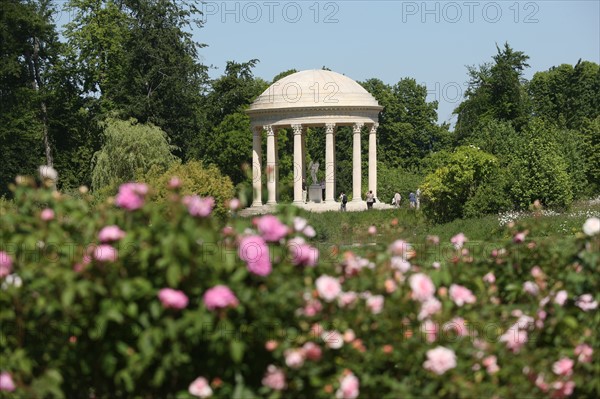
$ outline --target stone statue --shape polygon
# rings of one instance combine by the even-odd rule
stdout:
[[[319,166],[319,162],[315,162],[311,161],[309,165],[309,169],[311,174],[312,182],[315,185],[319,184],[317,180],[317,173]]]

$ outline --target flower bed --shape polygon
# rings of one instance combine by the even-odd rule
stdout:
[[[335,246],[325,255],[311,240],[316,231],[290,209],[278,216],[265,216],[249,221],[235,217],[236,201],[231,202],[232,216],[224,221],[212,216],[213,199],[180,195],[174,185],[167,206],[152,203],[152,188],[140,183],[124,185],[115,200],[92,208],[89,198],[73,199],[22,177],[15,191],[16,209],[0,216],[0,322],[3,328],[0,343],[0,397],[180,398],[205,397],[383,398],[412,397],[595,397],[600,396],[598,350],[600,282],[600,220],[591,217],[576,236],[559,241],[530,239],[537,225],[507,226],[511,238],[485,255],[470,253],[468,237],[458,233],[452,240],[452,254],[432,264],[430,255],[442,245],[434,235],[418,246],[392,236],[389,246],[368,246],[361,253],[337,251]]]

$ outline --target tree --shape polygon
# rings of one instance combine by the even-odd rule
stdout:
[[[248,106],[268,87],[268,83],[260,79],[254,78],[252,70],[259,61],[255,58],[246,62],[240,63],[233,61],[228,61],[226,66],[224,75],[216,79],[211,82],[211,90],[207,95],[203,104],[207,114],[208,126],[213,127],[222,122],[226,115],[230,115],[243,109]]]
[[[185,158],[201,128],[202,122],[201,98],[207,87],[207,69],[197,61],[199,44],[192,40],[192,34],[188,30],[193,22],[197,27],[202,24],[191,17],[197,11],[193,3],[164,0],[71,0],[68,7],[76,13],[73,22],[67,25],[66,35],[71,43],[73,56],[82,67],[78,71],[84,90],[94,93],[99,92],[103,112],[118,112],[122,119],[133,117],[143,123],[149,122],[163,129],[178,148],[177,154]]]
[[[585,118],[592,119],[600,115],[600,102],[597,94],[600,89],[600,68],[598,64],[580,60],[574,67],[568,64],[563,64],[557,67],[553,67],[546,71],[536,73],[527,88],[530,96],[534,115],[560,128],[577,129],[583,124]]]
[[[437,101],[426,102],[427,90],[425,86],[417,84],[414,79],[404,78],[392,87],[377,79],[370,79],[361,84],[371,93],[384,108],[379,114],[378,141],[378,150],[382,154],[380,159],[391,167],[415,168],[419,166],[422,159],[429,153],[443,149],[448,141],[447,126],[437,126]]]
[[[491,119],[511,122],[518,132],[526,123],[529,113],[528,99],[524,86],[523,70],[529,66],[526,61],[530,58],[522,52],[513,50],[507,42],[502,49],[496,45],[497,53],[493,58],[493,62],[481,65],[477,68],[468,66],[468,72],[470,79],[468,88],[465,94],[465,99],[453,112],[458,115],[456,127],[457,138],[459,141],[470,135],[481,121]]]
[[[47,85],[52,73],[52,67],[58,56],[60,45],[51,17],[53,10],[50,0],[44,0],[37,2],[25,0],[7,0],[0,8],[0,57],[0,142],[2,165],[0,195],[8,193],[5,183],[12,181],[17,174],[32,173],[40,163],[53,164],[52,138],[49,130],[48,109],[47,101],[50,95]]]
[[[157,165],[165,169],[177,159],[171,153],[173,146],[169,145],[166,133],[159,128],[151,124],[141,124],[133,119],[126,121],[110,118],[105,123],[104,129],[105,141],[101,150],[94,154],[94,165],[92,175],[92,183],[94,190],[100,190],[104,188],[111,190],[121,183],[135,179],[136,175],[148,171],[152,166]]]

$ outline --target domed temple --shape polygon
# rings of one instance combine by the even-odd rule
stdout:
[[[377,198],[377,160],[376,137],[379,112],[383,109],[371,94],[353,80],[336,72],[324,70],[306,70],[289,75],[274,83],[256,99],[246,112],[250,117],[253,134],[253,189],[254,193],[252,207],[262,206],[262,183],[261,144],[262,132],[266,130],[266,180],[268,196],[266,204],[277,204],[278,157],[277,150],[277,136],[280,130],[291,127],[293,131],[293,143],[294,181],[293,204],[304,204],[303,193],[303,181],[306,177],[305,152],[306,127],[324,127],[326,137],[325,144],[325,204],[334,204],[336,199],[335,186],[335,139],[336,129],[340,126],[353,126],[353,172],[352,203],[362,203],[361,192],[361,134],[365,133],[369,135],[368,168],[368,187]]]

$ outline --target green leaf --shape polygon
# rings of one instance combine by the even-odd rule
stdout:
[[[244,342],[234,339],[234,340],[230,342],[230,353],[232,360],[236,363],[241,363],[244,353],[245,349],[245,345]]]

